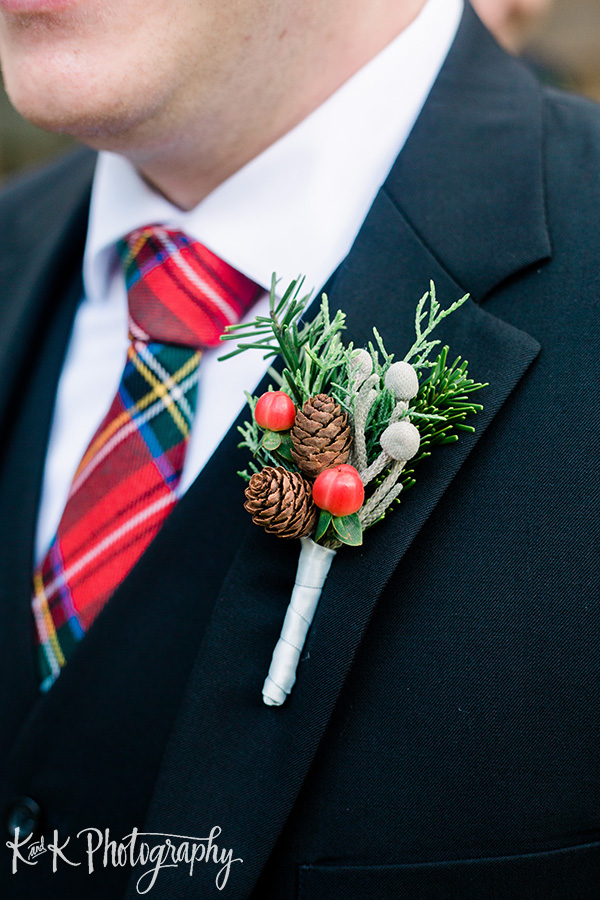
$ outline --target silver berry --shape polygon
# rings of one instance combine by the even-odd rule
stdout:
[[[395,460],[409,460],[418,452],[420,444],[420,435],[418,429],[411,423],[407,421],[402,421],[389,425],[383,432],[380,439],[380,443],[383,450],[388,456]]]
[[[394,393],[396,400],[408,401],[414,398],[418,392],[419,388],[419,382],[417,374],[413,366],[403,360],[392,364],[386,373],[385,378],[385,386]]]

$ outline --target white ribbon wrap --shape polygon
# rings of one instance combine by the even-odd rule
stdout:
[[[296,671],[302,650],[320,598],[323,587],[336,551],[317,544],[310,538],[301,538],[301,548],[295,583],[278,642],[275,648],[268,674],[263,687],[263,702],[270,706],[281,706],[290,692],[296,680]]]

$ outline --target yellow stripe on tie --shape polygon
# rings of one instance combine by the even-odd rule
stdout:
[[[156,385],[153,385],[152,389],[129,409],[124,411],[108,424],[107,428],[91,443],[83,457],[74,476],[73,481],[79,476],[93,458],[119,429],[133,418],[135,414],[143,411],[156,400],[162,397],[165,392],[157,392]],[[197,352],[177,371],[164,383],[168,390],[181,381],[198,365],[201,354]],[[138,362],[142,364],[132,344],[128,349],[128,358],[136,367],[149,384],[153,381],[145,374],[150,370],[142,371]],[[158,379],[154,379],[158,385],[164,384]]]
[[[47,630],[49,640],[57,662],[61,668],[65,665],[66,661],[61,649],[57,636],[56,631],[46,596],[41,571],[34,572],[34,589],[36,597],[39,601],[41,610]]]
[[[144,245],[149,239],[153,233],[152,229],[146,228],[141,231],[133,247],[129,248],[128,255],[125,260],[125,264],[128,265],[131,261],[136,259],[140,251]]]
[[[189,427],[185,419],[180,412],[176,402],[170,396],[170,390],[188,374],[198,366],[200,355],[197,351],[185,364],[164,382],[155,376],[137,354],[130,355],[130,359],[138,371],[153,388],[154,395],[158,398],[163,399],[165,403],[165,407],[172,417],[184,438],[189,435]]]

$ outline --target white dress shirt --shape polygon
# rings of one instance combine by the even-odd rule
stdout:
[[[267,290],[275,270],[283,288],[300,274],[306,275],[306,288],[320,289],[348,253],[372,202],[412,129],[454,39],[463,10],[463,0],[428,0],[420,15],[400,35],[297,126],[221,185],[191,211],[182,211],[151,190],[124,158],[106,152],[99,155],[94,179],[83,270],[84,296],[77,312],[58,388],[45,467],[36,538],[36,560],[42,559],[56,531],[75,470],[117,390],[128,346],[126,291],[114,243],[137,226],[160,222],[189,234]],[[247,352],[223,363],[217,360],[230,346],[203,354],[196,414],[180,486],[182,493],[190,486],[217,447],[245,403],[244,391],[254,389],[267,369],[260,353]],[[247,318],[264,313],[269,303],[266,292]]]

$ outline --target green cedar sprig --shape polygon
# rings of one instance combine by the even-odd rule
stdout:
[[[426,380],[421,383],[419,391],[405,415],[419,428],[421,439],[419,452],[403,469],[400,480],[405,491],[415,484],[414,471],[418,463],[429,457],[434,446],[453,443],[459,440],[459,431],[471,433],[475,431],[473,426],[464,423],[466,416],[482,411],[483,405],[470,401],[470,395],[488,386],[487,383],[478,383],[468,377],[467,362],[459,357],[450,365],[446,362],[449,348],[445,346],[436,358],[431,372]]]
[[[324,294],[319,311],[313,322],[301,323],[301,318],[310,299],[310,294],[300,296],[304,279],[299,279],[292,282],[279,301],[276,296],[277,281],[274,273],[272,279],[270,297],[270,316],[257,316],[253,322],[231,326],[221,340],[236,340],[237,349],[220,358],[224,360],[250,349],[261,350],[265,359],[281,355],[285,366],[281,374],[271,368],[269,372],[281,389],[290,395],[297,405],[302,406],[310,397],[327,390],[332,375],[345,365],[347,351],[342,342],[340,332],[345,328],[345,315],[339,310],[331,320],[327,298]]]
[[[463,423],[465,418],[482,410],[482,405],[469,400],[468,396],[488,385],[476,382],[468,377],[468,364],[459,357],[450,366],[447,361],[449,349],[446,345],[431,364],[432,368],[427,378],[421,382],[418,393],[402,417],[410,420],[418,427],[421,437],[420,451],[410,468],[418,461],[429,455],[427,448],[439,444],[453,443],[459,439],[457,431],[474,432],[474,427]],[[393,394],[382,383],[377,397],[369,413],[365,431],[368,461],[370,465],[380,452],[379,440],[389,421],[395,405]]]
[[[468,298],[468,294],[453,303],[450,307],[443,309],[437,300],[434,282],[430,280],[430,290],[423,295],[416,308],[415,323],[416,340],[404,358],[404,361],[408,362],[417,370],[423,367],[432,367],[436,364],[428,358],[433,349],[440,344],[439,340],[428,340],[429,336],[441,321],[459,308]]]

